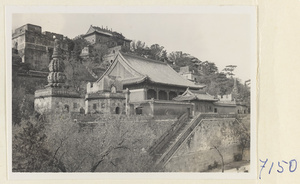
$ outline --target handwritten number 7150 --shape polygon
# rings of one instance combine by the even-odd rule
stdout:
[[[288,171],[292,173],[296,171],[297,167],[297,163],[296,159],[293,159],[288,162],[287,162],[283,160],[281,161],[282,162],[278,161],[277,166],[274,166],[274,162],[271,162],[270,165],[268,174],[271,174],[273,167],[277,168],[277,172],[279,173],[283,173],[285,170],[286,166],[288,166]],[[261,176],[263,169],[267,167],[268,159],[264,160],[260,160],[262,159],[258,160],[263,164],[259,166],[262,168],[260,169],[259,178],[260,180],[261,178]]]

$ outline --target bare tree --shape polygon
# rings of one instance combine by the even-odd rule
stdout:
[[[222,172],[224,172],[225,165],[224,162],[224,158],[222,154],[222,153],[219,148],[221,145],[221,139],[216,138],[212,140],[211,139],[210,145],[212,146],[211,149],[215,149],[218,153],[218,154],[220,157],[222,165]]]

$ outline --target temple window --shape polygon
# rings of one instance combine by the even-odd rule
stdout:
[[[147,99],[153,99],[151,98],[156,99],[157,97],[157,95],[155,94],[157,94],[155,90],[151,89],[147,90]]]
[[[69,112],[69,105],[65,105],[64,107],[67,112]]]
[[[113,84],[111,88],[111,93],[116,93],[116,88]]]
[[[159,100],[167,100],[167,93],[164,91],[159,91]]]
[[[77,103],[73,103],[73,109],[77,109]]]
[[[169,100],[171,100],[177,96],[177,93],[173,91],[170,91],[169,94]]]

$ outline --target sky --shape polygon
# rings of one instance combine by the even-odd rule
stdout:
[[[236,77],[244,81],[251,78],[251,63],[256,62],[252,58],[256,58],[255,53],[256,48],[254,23],[253,18],[249,13],[230,13],[207,12],[203,13],[54,13],[21,13],[13,14],[12,19],[12,30],[28,23],[41,26],[43,31],[48,31],[62,34],[70,38],[73,38],[78,35],[86,33],[91,25],[107,27],[122,34],[127,38],[133,40],[140,40],[144,42],[149,46],[153,44],[158,44],[164,47],[168,53],[175,51],[182,51],[196,57],[202,61],[215,62],[220,72],[227,65],[237,65],[235,71]]]

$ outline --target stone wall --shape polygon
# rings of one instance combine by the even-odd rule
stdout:
[[[52,109],[55,109],[59,111],[60,112],[64,111],[71,112],[80,112],[80,109],[84,109],[85,107],[84,99],[82,98],[75,98],[57,97],[52,97]]]
[[[237,112],[236,107],[237,106],[226,106],[216,105],[213,107],[217,109],[217,113],[224,114],[230,114],[235,113]]]
[[[193,101],[193,102],[195,105],[195,111],[198,112],[206,112],[204,113],[210,112],[214,112],[214,106],[212,102],[206,101]]]
[[[137,102],[146,100],[146,91],[143,87],[142,89],[136,89],[130,90],[129,98],[130,102]]]
[[[117,99],[109,98],[101,98],[97,99],[90,99],[85,101],[86,109],[88,110],[85,112],[89,113],[93,113],[108,114],[121,114],[125,113],[125,99],[120,99],[122,98]],[[118,107],[118,111],[117,109]]]
[[[236,108],[236,113],[241,114],[248,114],[249,112],[249,108],[245,106],[241,105],[237,105]]]
[[[239,140],[236,134],[242,127],[242,125],[234,119],[213,119],[211,120],[205,120],[199,124],[171,158],[169,162],[165,165],[165,171],[172,172],[178,172],[182,171],[191,172],[202,172],[206,171],[211,167],[213,167],[216,163],[220,167],[222,164],[221,158],[218,152],[214,147],[216,147],[221,153],[224,159],[225,164],[227,163],[234,162],[235,156],[242,153],[242,151],[239,146]],[[249,152],[245,151],[243,160],[250,160]]]
[[[22,58],[22,62],[30,64],[31,69],[38,70],[45,70],[50,62],[53,50],[54,42],[53,36],[62,41],[61,48],[66,53],[68,49],[67,42],[63,41],[63,35],[57,33],[47,32],[41,32],[41,27],[33,25],[27,24],[16,29],[12,36],[13,36],[12,41],[12,46],[17,47],[19,54]]]
[[[47,97],[45,98],[38,98],[34,99],[34,107],[35,111],[36,111],[42,114],[50,110],[52,106],[52,99],[51,97]]]
[[[89,35],[84,37],[84,39],[85,39],[91,44],[100,43],[100,44],[104,43],[104,44],[111,40],[112,39],[108,36],[104,36],[97,34],[94,33],[94,34]]]
[[[193,109],[193,105],[189,103],[182,103],[166,102],[162,102],[156,101],[158,102],[154,102],[154,115],[179,115],[184,113],[187,112],[190,114],[192,114]]]
[[[49,63],[50,63],[51,53],[45,50],[36,49],[36,47],[34,46],[30,46],[28,49],[27,46],[24,50],[24,63],[28,63],[30,64],[30,68],[33,69],[38,70],[47,71]],[[32,47],[34,48],[29,48]],[[27,43],[26,45],[28,45]]]
[[[52,111],[56,113],[67,112],[75,112],[79,113],[83,110],[85,109],[85,105],[84,100],[83,98],[61,97],[57,97],[49,96],[50,97],[39,98],[35,98],[34,103],[34,107],[36,111],[40,113],[44,113],[50,111]]]
[[[154,116],[158,115],[159,116],[178,115],[178,116],[182,114],[188,112],[191,116],[193,113],[193,104],[189,103],[176,102],[172,101],[152,100],[144,100],[146,101],[135,102],[131,103],[131,114],[141,114],[145,115]]]

